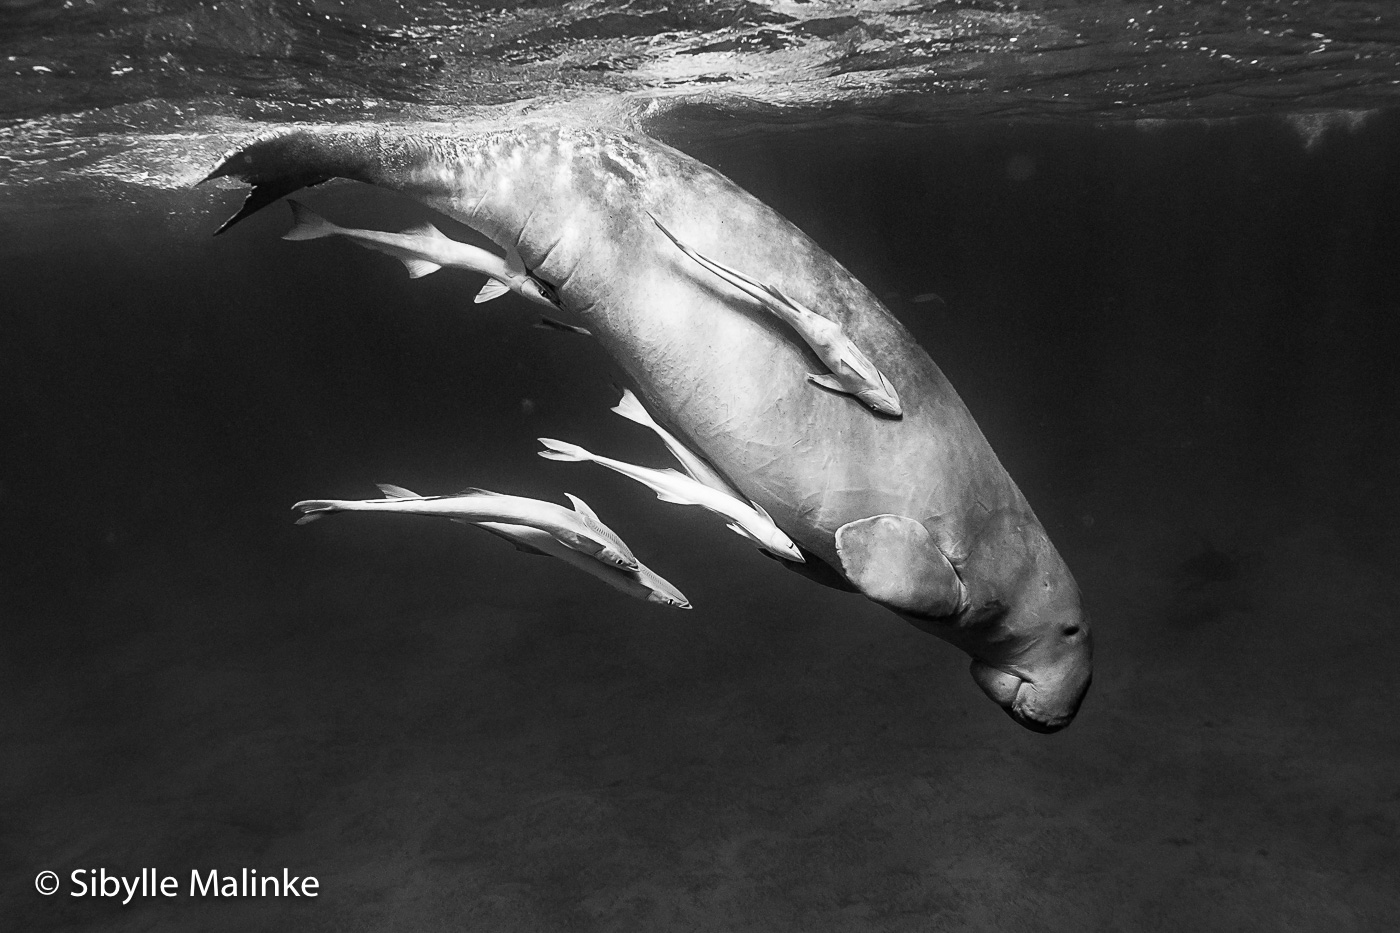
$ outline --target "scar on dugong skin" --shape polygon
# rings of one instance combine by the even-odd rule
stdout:
[[[513,248],[630,378],[656,419],[708,462],[801,547],[807,563],[785,565],[822,583],[856,590],[970,654],[974,681],[1018,722],[1034,731],[1055,731],[1071,722],[1091,681],[1091,637],[1076,583],[1019,489],[1007,474],[954,389],[901,323],[850,273],[788,221],[714,170],[661,143],[617,132],[552,125],[526,125],[500,131],[439,135],[384,129],[293,129],[258,139],[228,154],[208,177],[233,176],[254,186],[246,202],[221,230],[296,189],[340,176],[393,189],[478,230],[506,251]],[[877,418],[845,396],[811,391],[812,351],[770,316],[734,314],[720,287],[695,275],[693,263],[657,231],[650,216],[663,217],[678,238],[704,255],[743,256],[744,272],[838,325],[900,393],[902,419]]]

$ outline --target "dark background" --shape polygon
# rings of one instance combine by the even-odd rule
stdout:
[[[445,272],[411,283],[395,261],[340,241],[281,243],[287,212],[277,206],[215,241],[208,236],[242,196],[230,190],[10,194],[0,213],[5,298],[0,309],[0,919],[11,929],[220,930],[1386,930],[1398,914],[1400,743],[1395,730],[1399,378],[1400,116],[1331,126],[1277,118],[1092,127],[1050,123],[914,130],[853,125],[679,143],[784,212],[877,292],[947,371],[1077,575],[1096,628],[1096,682],[1076,724],[1054,737],[1023,732],[979,693],[960,654],[865,601],[789,575],[703,513],[672,507],[605,470],[536,459],[538,435],[661,466],[665,453],[645,431],[612,415],[614,370],[587,340],[533,329],[534,310],[515,297],[473,307],[480,277]],[[480,532],[411,518],[350,516],[295,528],[288,507],[302,497],[370,497],[377,481],[437,494],[472,485],[554,499],[576,492],[697,606],[682,613],[631,601],[561,563],[525,556]],[[315,901],[190,899],[188,872],[246,867],[319,877]],[[395,228],[423,218],[422,209],[366,187],[342,186],[306,198],[336,220]],[[68,897],[71,870],[176,874],[181,897],[133,902]],[[39,869],[58,871],[64,891],[46,899],[32,889]]]

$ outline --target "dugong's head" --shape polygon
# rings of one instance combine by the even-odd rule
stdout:
[[[1092,638],[1076,582],[1036,519],[1028,514],[998,513],[980,530],[959,570],[967,588],[968,606],[955,622],[955,630],[935,632],[959,645],[972,656],[971,674],[981,689],[1016,721],[1030,730],[1048,733],[1064,728],[1074,719],[1092,678]]]

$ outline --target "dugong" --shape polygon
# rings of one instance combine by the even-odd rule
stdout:
[[[828,585],[855,590],[972,656],[971,674],[986,694],[1023,726],[1042,733],[1062,729],[1074,718],[1091,680],[1091,636],[1076,583],[1036,517],[943,373],[894,316],[843,267],[786,219],[710,167],[662,143],[620,132],[560,125],[526,125],[504,130],[441,135],[372,128],[297,128],[258,139],[226,155],[208,178],[231,176],[255,186],[242,208],[218,232],[286,194],[337,176],[394,189],[479,231],[503,249],[516,249],[531,274],[552,287],[562,306],[582,317],[598,343],[630,377],[649,410],[800,544],[808,561],[784,565]],[[851,396],[822,391],[806,380],[821,364],[787,328],[681,253],[652,220],[653,215],[694,249],[780,290],[841,327],[900,392],[902,418],[876,415]]]

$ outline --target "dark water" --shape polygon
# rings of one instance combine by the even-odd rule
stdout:
[[[699,108],[666,138],[723,171],[796,222],[881,296],[947,372],[1076,574],[1097,627],[1095,685],[1075,725],[1054,737],[1021,731],[980,694],[960,654],[865,601],[801,581],[710,520],[600,470],[535,458],[536,436],[565,437],[628,459],[664,462],[645,432],[610,414],[612,367],[589,342],[532,328],[533,310],[514,296],[473,307],[480,277],[444,272],[410,283],[396,262],[340,242],[284,243],[285,210],[269,209],[217,241],[208,236],[241,197],[229,189],[170,189],[247,125],[214,108],[182,121],[160,95],[133,102],[169,125],[114,131],[104,152],[68,160],[102,118],[41,100],[15,133],[0,207],[0,845],[0,927],[29,930],[1387,930],[1400,912],[1400,739],[1393,721],[1400,503],[1396,496],[1400,326],[1400,114],[1350,97],[1328,112],[1271,104],[1255,117],[1129,121],[1102,109],[1080,119],[943,119],[916,127],[857,108],[781,129],[739,109]],[[295,528],[288,506],[307,496],[369,497],[377,481],[437,494],[472,484],[555,499],[566,489],[583,497],[697,606],[678,613],[631,601],[575,571],[464,528],[358,515]],[[189,898],[189,871],[286,868],[321,881],[315,900]],[[343,185],[307,197],[330,216],[395,230],[423,214],[385,193]],[[144,866],[181,879],[179,898],[72,898],[69,872],[86,867],[134,876]],[[58,35],[56,4],[9,4],[13,43]],[[929,4],[927,14],[1011,14],[1010,4]],[[62,876],[60,895],[33,890],[43,868]],[[1224,17],[1234,5],[1182,4]],[[8,114],[32,106],[11,88]]]

